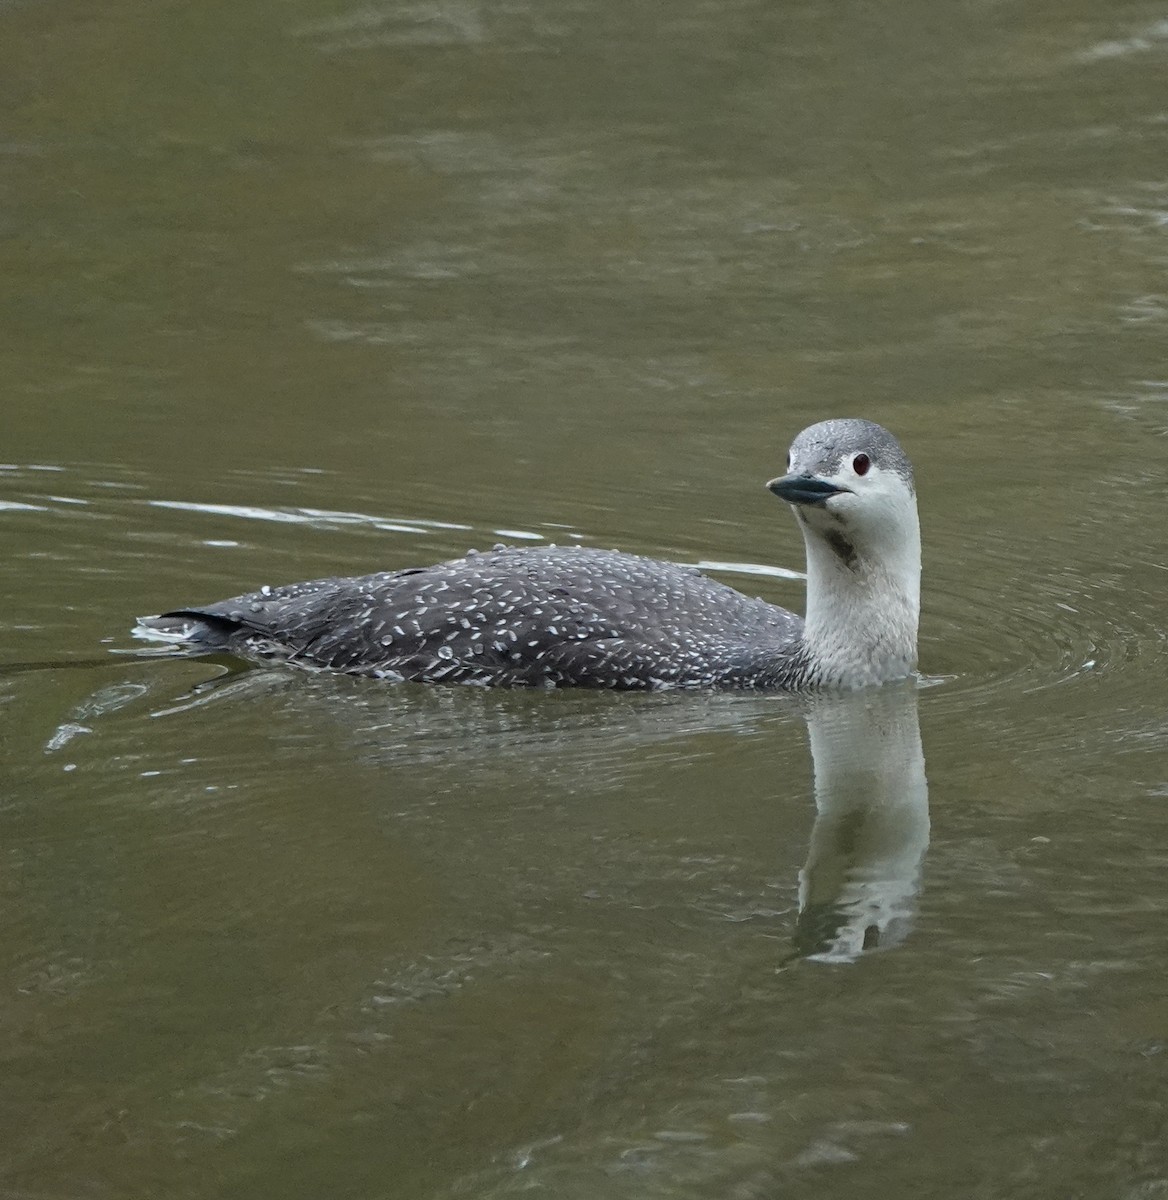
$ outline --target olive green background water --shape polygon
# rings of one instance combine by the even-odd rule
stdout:
[[[1167,1196],[1168,540],[1168,23],[1148,2],[576,0],[344,4],[318,0],[0,2],[0,969],[0,1197],[437,1197],[1099,1197],[1145,1200]],[[286,580],[420,564],[500,540],[575,540],[683,560],[728,563],[727,581],[798,608],[799,582],[749,568],[802,566],[794,522],[763,488],[806,423],[863,414],[897,431],[917,467],[926,552],[919,721],[928,778],[928,838],[903,851],[900,933],[863,952],[829,954],[803,930],[799,883],[836,878],[815,861],[824,835],[858,871],[866,842],[831,804],[877,771],[882,744],[848,734],[849,713],[770,697],[533,695],[433,690],[123,655],[134,615]],[[818,726],[819,823],[806,721]]]

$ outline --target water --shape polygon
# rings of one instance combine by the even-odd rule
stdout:
[[[0,726],[4,984],[0,1010],[0,1193],[6,1196],[555,1197],[992,1196],[1148,1200],[1168,1194],[1164,1101],[1168,1008],[1162,961],[1168,833],[1164,489],[1167,222],[1164,12],[1147,3],[672,4],[231,4],[159,7],[130,0],[95,11],[64,3],[0,6],[1,418]],[[926,552],[921,687],[831,703],[748,696],[524,695],[382,687],[365,681],[125,657],[134,615],[281,581],[420,564],[500,540],[580,542],[711,564],[737,587],[798,607],[801,546],[791,518],[765,491],[795,431],[829,415],[865,415],[897,431],[917,466]]]

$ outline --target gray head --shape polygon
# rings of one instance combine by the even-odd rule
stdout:
[[[866,477],[874,467],[877,472],[894,472],[912,491],[914,487],[912,466],[896,438],[882,426],[863,419],[836,419],[821,422],[802,431],[795,439],[789,452],[787,469],[790,474],[810,475],[822,478],[847,477],[849,470],[858,477]]]
[[[791,504],[805,532],[815,532],[854,568],[860,559],[892,555],[905,540],[918,532],[912,466],[896,438],[880,425],[862,419],[838,419],[822,422],[805,429],[794,439],[788,457],[788,474],[767,484],[771,491]]]

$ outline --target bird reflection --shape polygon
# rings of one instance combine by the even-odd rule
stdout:
[[[866,952],[896,945],[906,938],[915,915],[921,865],[929,840],[928,791],[917,709],[917,686],[906,684],[839,695],[821,695],[808,699],[806,715],[815,775],[816,814],[807,860],[800,873],[799,910],[795,933],[795,955],[822,961],[848,963]]]
[[[300,728],[321,728],[323,714],[343,723],[363,762],[414,771],[449,769],[468,779],[506,758],[509,778],[522,771],[538,782],[548,774],[549,764],[575,778],[587,778],[589,788],[622,787],[627,780],[628,763],[639,761],[654,742],[669,745],[672,759],[682,754],[695,733],[718,731],[733,736],[776,722],[788,723],[795,703],[805,716],[814,768],[816,812],[806,861],[800,872],[792,957],[843,964],[904,941],[915,918],[922,862],[929,840],[928,792],[917,710],[918,685],[912,681],[845,693],[820,693],[784,700],[759,695],[663,693],[635,700],[592,693],[564,693],[551,705],[546,694],[432,689],[371,688],[348,678],[294,676],[285,671],[245,668],[191,685],[184,673],[177,696],[160,680],[122,682],[102,687],[75,707],[44,744],[46,753],[57,752],[92,730],[93,722],[141,699],[150,701],[153,717],[172,717],[213,704],[236,702],[260,694]]]

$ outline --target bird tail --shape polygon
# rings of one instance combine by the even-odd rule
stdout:
[[[131,632],[132,636],[141,640],[165,644],[197,654],[218,652],[231,649],[231,636],[238,628],[238,623],[191,612],[177,611],[160,615],[139,617]]]

